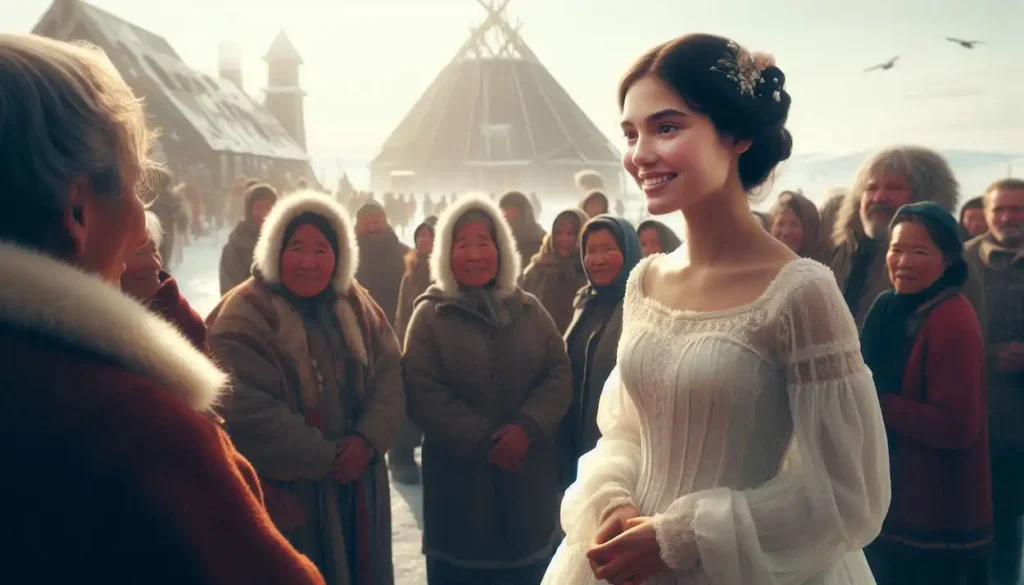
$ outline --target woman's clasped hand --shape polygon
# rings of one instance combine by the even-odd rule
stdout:
[[[654,518],[641,516],[639,510],[634,506],[623,506],[611,512],[599,528],[587,553],[590,566],[596,578],[614,585],[640,585],[655,575],[671,570],[662,558],[654,524]],[[679,567],[684,571],[693,567]]]

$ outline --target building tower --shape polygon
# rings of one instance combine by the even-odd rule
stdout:
[[[297,50],[283,30],[282,30],[272,43],[264,59],[268,69],[268,81],[264,105],[269,112],[276,117],[287,132],[302,148],[306,150],[306,143],[304,117],[304,98],[306,93],[300,88],[299,69],[303,62]]]

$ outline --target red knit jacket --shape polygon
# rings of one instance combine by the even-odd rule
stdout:
[[[984,346],[978,318],[965,296],[959,294],[937,304],[924,322],[910,353],[901,394],[883,394],[880,398],[886,429],[897,437],[891,459],[892,499],[880,538],[919,549],[972,550],[984,549],[992,540],[992,509],[988,441],[987,391]]]

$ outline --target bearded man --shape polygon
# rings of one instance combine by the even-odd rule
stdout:
[[[1024,408],[1024,299],[1021,292],[1024,288],[1024,179],[1005,179],[992,184],[984,195],[983,205],[988,231],[970,241],[965,248],[965,256],[972,273],[979,274],[984,287],[988,314],[999,316],[989,324],[986,340],[989,417],[989,431],[994,527],[995,531],[991,562],[991,584],[1019,584],[1022,550],[1024,546]]]
[[[832,236],[833,252],[829,263],[858,326],[862,326],[869,309],[879,294],[892,288],[885,262],[889,238],[888,227],[897,210],[905,204],[930,200],[952,214],[959,198],[959,186],[947,161],[938,153],[922,147],[902,146],[885,149],[870,157],[861,167],[837,217]],[[973,270],[962,291],[977,312],[984,333],[987,324],[984,297],[979,275]]]

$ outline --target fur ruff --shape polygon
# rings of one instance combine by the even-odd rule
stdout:
[[[495,289],[500,297],[508,297],[518,289],[517,283],[521,270],[519,252],[510,227],[499,208],[485,196],[470,195],[462,198],[450,206],[440,218],[436,227],[435,246],[430,258],[431,277],[441,291],[449,295],[458,293],[459,286],[451,269],[451,251],[454,240],[454,226],[463,215],[473,209],[482,212],[493,220],[497,239],[496,243],[499,259],[499,269],[495,281]]]
[[[321,216],[332,226],[338,237],[338,254],[336,267],[332,282],[333,289],[340,295],[347,295],[358,269],[359,257],[358,245],[350,217],[342,206],[327,196],[314,191],[300,191],[278,200],[263,224],[254,252],[254,265],[260,272],[266,282],[280,285],[280,257],[284,244],[284,233],[291,222],[304,213],[311,213]]]
[[[204,412],[214,407],[227,387],[227,376],[193,346],[177,328],[154,314],[110,284],[79,269],[38,252],[7,242],[0,243],[0,310],[0,320],[34,331],[58,338],[106,357],[141,375],[150,377],[197,411]]]

